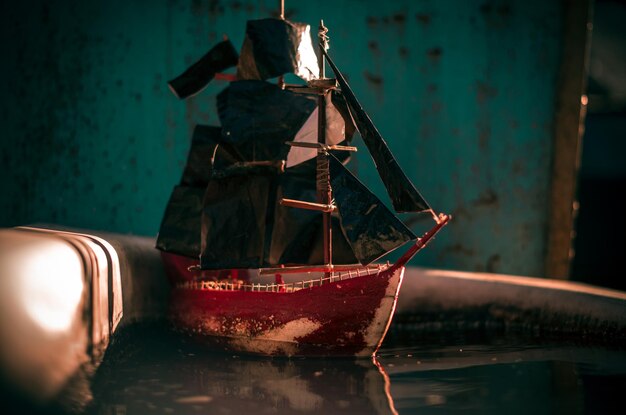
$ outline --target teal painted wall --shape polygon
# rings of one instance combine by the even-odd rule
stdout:
[[[545,259],[555,98],[561,46],[562,2],[541,0],[409,1],[336,0],[308,2],[287,0],[287,17],[314,25],[322,18],[330,29],[332,57],[345,72],[357,94],[411,178],[436,209],[454,214],[454,222],[413,263],[439,267],[541,276]],[[11,226],[38,221],[142,235],[155,235],[171,189],[179,179],[195,123],[218,123],[213,99],[226,84],[214,81],[200,96],[181,102],[168,92],[166,81],[178,74],[227,33],[238,48],[242,43],[246,19],[266,17],[275,10],[276,1],[36,1],[0,6],[1,57],[0,158],[3,167],[0,196],[0,226]],[[386,196],[365,151],[361,151],[352,167],[386,201]],[[430,224],[413,216],[404,216],[418,232]]]

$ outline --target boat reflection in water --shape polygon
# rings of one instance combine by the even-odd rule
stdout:
[[[368,359],[296,359],[276,358],[272,359],[210,352],[189,340],[175,336],[164,340],[163,335],[139,335],[132,333],[133,341],[124,341],[112,346],[92,385],[93,399],[89,412],[96,414],[139,413],[188,413],[198,411],[206,413],[243,413],[264,408],[271,413],[345,413],[376,414],[394,413],[386,392],[384,371]]]

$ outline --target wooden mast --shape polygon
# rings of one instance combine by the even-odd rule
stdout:
[[[332,254],[332,213],[337,207],[333,204],[332,189],[330,183],[330,161],[329,150],[357,151],[357,147],[340,145],[330,145],[326,143],[326,129],[327,125],[326,108],[327,94],[337,87],[336,80],[325,78],[325,59],[324,54],[328,47],[328,30],[321,19],[318,34],[320,51],[318,56],[319,70],[319,79],[309,79],[307,88],[297,88],[302,93],[315,94],[317,98],[318,121],[317,126],[317,142],[305,142],[287,141],[286,144],[293,147],[311,148],[317,150],[316,163],[316,187],[317,199],[316,203],[282,198],[279,204],[290,207],[317,211],[322,214],[323,258],[324,266],[298,267],[300,271],[306,269],[310,272],[324,271],[326,277],[330,277],[334,268]],[[295,86],[286,86],[290,89]]]
[[[324,151],[318,151],[317,158],[317,171],[316,184],[319,203],[325,205],[332,205],[332,192],[330,184],[329,165],[329,155]],[[323,242],[324,264],[330,267],[332,264],[332,242],[331,211],[322,211],[323,223]],[[326,95],[330,89],[322,88],[318,96],[318,143],[324,147],[326,144]],[[319,42],[319,80],[325,80],[325,60],[323,51],[328,50],[328,36],[325,34],[329,31],[324,25],[321,19],[318,32]]]
[[[285,18],[285,1],[283,0],[279,0],[279,19],[284,20]],[[281,89],[285,89],[285,86],[284,75],[280,75],[277,80],[277,84]]]

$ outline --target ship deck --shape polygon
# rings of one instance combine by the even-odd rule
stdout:
[[[330,272],[328,276],[324,273],[318,278],[311,278],[299,281],[282,283],[257,283],[239,279],[235,280],[231,279],[217,280],[199,280],[185,281],[176,285],[177,289],[228,291],[272,292],[283,293],[289,293],[321,286],[327,284],[370,275],[374,275],[389,269],[390,265],[387,263],[373,266],[362,266],[340,271]]]

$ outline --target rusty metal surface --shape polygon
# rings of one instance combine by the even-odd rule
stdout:
[[[576,195],[581,153],[581,143],[587,106],[587,98],[585,94],[588,74],[592,11],[590,0],[568,0],[566,4],[566,16],[564,28],[563,59],[560,65],[553,148],[552,176],[546,263],[545,268],[545,275],[561,279],[569,279],[574,235],[572,231],[577,210]]]
[[[331,53],[339,59],[349,82],[408,175],[433,206],[453,214],[454,222],[414,263],[427,266],[531,275],[544,274],[550,204],[556,88],[562,45],[564,15],[561,2],[527,1],[399,1],[384,3],[372,1],[338,0],[325,2],[286,2],[285,18],[315,24],[321,17],[333,33]],[[9,226],[38,221],[142,235],[155,235],[171,189],[180,178],[194,124],[216,124],[215,96],[227,84],[218,79],[183,105],[167,91],[166,81],[179,74],[227,34],[237,49],[243,43],[246,20],[270,16],[277,11],[276,1],[180,0],[145,2],[115,0],[108,3],[65,1],[49,5],[43,1],[0,5],[2,43],[0,73],[5,81],[0,109],[0,160],[3,166],[0,203],[0,225]],[[381,196],[385,192],[365,151],[353,155],[359,176]],[[421,232],[426,223],[407,215],[414,232]]]

